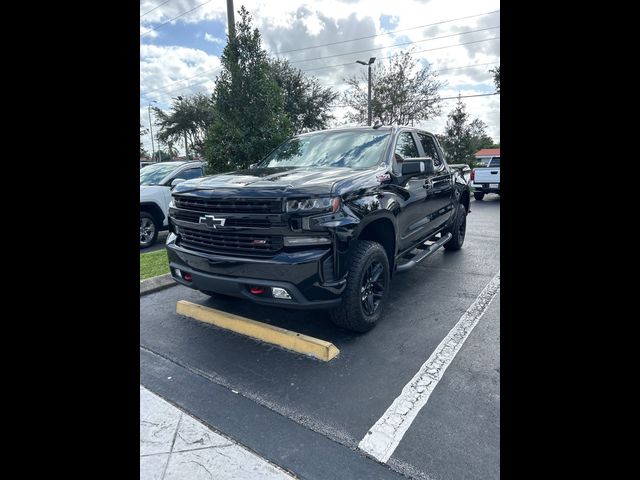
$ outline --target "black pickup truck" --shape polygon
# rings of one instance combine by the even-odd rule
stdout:
[[[436,137],[417,128],[381,126],[334,129],[298,135],[284,142],[259,163],[248,169],[185,181],[174,188],[169,213],[170,232],[166,243],[172,276],[177,282],[210,295],[222,294],[236,296],[261,304],[304,309],[328,308],[335,324],[360,333],[371,329],[381,316],[392,276],[412,267],[442,247],[448,250],[459,250],[464,241],[470,198],[469,187],[461,172],[463,165],[447,165]]]

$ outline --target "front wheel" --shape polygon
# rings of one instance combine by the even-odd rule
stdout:
[[[452,234],[452,238],[442,246],[447,250],[451,251],[458,250],[462,247],[466,233],[466,220],[467,212],[465,206],[459,203],[455,220],[449,232]]]
[[[385,250],[379,243],[371,241],[358,241],[347,277],[347,284],[343,296],[342,305],[330,312],[333,323],[346,329],[361,333],[371,330],[381,317],[385,301],[389,290],[390,276],[389,262]]]
[[[140,212],[140,248],[144,248],[148,247],[152,245],[156,242],[158,235],[159,228],[153,216],[146,212]]]
[[[474,196],[475,200],[479,201],[483,200],[485,194],[481,192],[474,192]]]

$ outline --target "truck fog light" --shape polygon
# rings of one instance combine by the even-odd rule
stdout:
[[[273,297],[276,298],[291,299],[291,297],[287,290],[284,289],[279,287],[273,287],[271,288]]]
[[[176,268],[174,270],[175,276],[182,278],[182,273],[180,269]]]

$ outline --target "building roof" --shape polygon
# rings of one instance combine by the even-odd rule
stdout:
[[[500,148],[494,148],[490,149],[482,149],[475,153],[474,155],[475,157],[492,156],[500,156]]]

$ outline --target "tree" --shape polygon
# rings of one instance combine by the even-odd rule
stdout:
[[[438,91],[444,83],[438,81],[429,66],[420,68],[416,71],[416,61],[409,52],[401,52],[392,56],[388,67],[373,63],[372,69],[372,117],[379,120],[386,125],[413,125],[415,121],[427,120],[440,114],[439,99]],[[344,102],[356,111],[346,114],[349,120],[364,124],[368,117],[368,73],[363,72],[359,75],[344,80],[350,87],[343,95]]]
[[[245,168],[261,159],[290,135],[294,129],[284,109],[284,101],[282,93],[272,74],[265,50],[261,49],[261,37],[258,29],[252,29],[251,18],[244,6],[239,10],[240,21],[236,23],[236,35],[228,40],[221,57],[222,71],[218,77],[213,95],[213,119],[205,140],[205,155],[210,173],[221,172],[241,168]]]
[[[149,156],[148,152],[144,149],[142,140],[140,140],[140,157],[147,157]],[[140,137],[147,134],[149,129],[145,129],[141,123],[140,126]]]
[[[493,72],[495,87],[496,85],[496,92],[500,94],[500,66],[498,66],[493,69],[489,70],[492,74]]]
[[[294,67],[285,59],[270,59],[270,64],[273,76],[281,90],[284,98],[284,110],[292,124],[294,133],[299,133],[304,130],[317,130],[327,128],[328,123],[335,118],[330,113],[330,106],[340,94],[330,88],[323,88],[316,79],[307,78],[301,70]]]
[[[453,110],[449,113],[445,129],[445,134],[437,137],[447,157],[448,163],[465,163],[472,167],[475,163],[474,153],[483,148],[489,148],[494,145],[493,139],[486,134],[486,124],[477,118],[470,122],[466,107],[460,96]]]
[[[158,107],[154,107],[155,117],[155,124],[160,128],[157,137],[159,142],[178,144],[183,144],[186,137],[190,155],[195,154],[199,156],[203,154],[205,134],[213,119],[213,110],[210,98],[206,94],[199,93],[189,96],[179,97],[172,99],[172,106],[170,112],[165,112]]]

